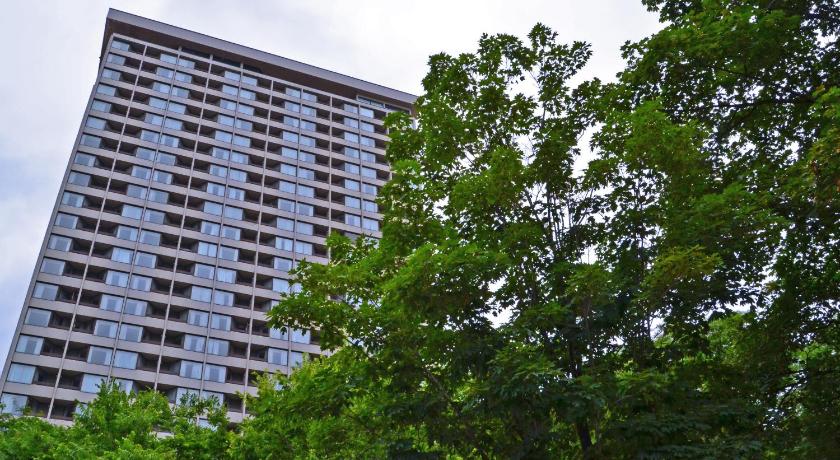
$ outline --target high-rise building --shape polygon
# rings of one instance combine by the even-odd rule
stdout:
[[[331,232],[379,237],[381,216],[375,198],[390,174],[383,154],[388,138],[382,119],[391,111],[411,112],[415,96],[368,82],[113,9],[107,15],[99,69],[41,249],[2,376],[2,402],[9,413],[27,406],[32,413],[60,422],[70,420],[78,403],[91,400],[103,379],[114,379],[127,391],[153,389],[176,401],[184,392],[222,398],[234,423],[247,412],[237,392],[255,392],[255,376],[265,371],[287,373],[311,356],[320,354],[317,331],[270,329],[265,314],[284,294],[295,289],[288,272],[301,260],[327,262],[325,238]]]

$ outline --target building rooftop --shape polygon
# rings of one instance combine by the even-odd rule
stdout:
[[[120,34],[176,48],[180,45],[188,48],[195,53],[222,58],[227,62],[240,62],[248,69],[313,88],[336,93],[349,98],[365,97],[406,109],[410,109],[417,96],[401,91],[259,50],[118,10],[108,9],[100,58],[105,55],[105,47],[111,34]]]

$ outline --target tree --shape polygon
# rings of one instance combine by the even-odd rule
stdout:
[[[391,115],[388,156],[394,175],[380,199],[386,218],[379,244],[330,237],[330,265],[303,264],[298,274],[304,288],[270,313],[275,325],[321,329],[322,346],[337,352],[310,366],[272,399],[304,398],[310,407],[329,407],[330,426],[344,439],[381,439],[410,451],[474,457],[638,457],[691,458],[795,455],[811,458],[838,451],[832,414],[837,406],[838,209],[837,38],[839,13],[834,2],[648,1],[667,24],[658,34],[624,48],[628,66],[615,83],[586,82],[573,87],[569,82],[590,56],[586,44],[560,45],[547,27],[536,25],[525,42],[509,35],[483,36],[475,53],[433,56],[417,106],[417,128],[402,114]],[[297,416],[285,433],[291,440],[312,440],[310,428],[324,420],[323,412]],[[590,158],[579,144],[587,130],[593,130]],[[375,406],[375,423],[362,423],[358,412]],[[329,449],[309,442],[307,452],[324,456]]]

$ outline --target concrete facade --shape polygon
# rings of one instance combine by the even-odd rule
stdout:
[[[288,373],[303,360],[320,354],[317,331],[273,331],[266,326],[266,311],[286,292],[294,289],[287,271],[301,259],[324,263],[329,257],[324,242],[331,231],[379,238],[381,215],[374,199],[391,174],[383,154],[389,138],[381,120],[391,111],[411,112],[415,96],[354,78],[112,9],[107,16],[98,76],[91,93],[2,374],[2,401],[12,413],[26,406],[32,413],[60,423],[70,420],[79,403],[93,399],[100,380],[114,377],[128,392],[154,388],[174,402],[182,393],[193,392],[224,399],[234,423],[247,413],[237,392],[254,392],[254,377],[262,371]]]

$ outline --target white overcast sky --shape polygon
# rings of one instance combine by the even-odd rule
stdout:
[[[594,55],[584,74],[610,80],[623,66],[619,48],[626,40],[637,40],[659,29],[655,14],[647,12],[638,0],[460,1],[455,0],[393,1],[229,1],[210,0],[74,1],[7,2],[0,19],[0,149],[0,361],[5,359],[54,202],[95,76],[107,9],[115,8],[419,95],[429,55],[443,51],[453,54],[473,50],[481,33],[510,33],[522,37],[539,21],[558,32],[561,43],[582,40],[593,44]]]

